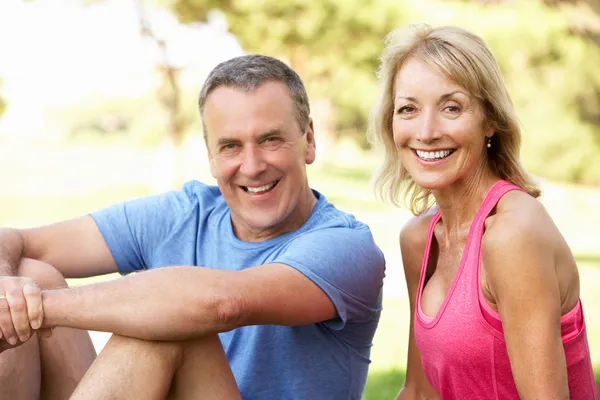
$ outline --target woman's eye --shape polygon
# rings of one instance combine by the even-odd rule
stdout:
[[[448,105],[443,109],[449,112],[458,112],[460,111],[460,107],[455,105]]]
[[[412,106],[401,106],[397,111],[397,113],[401,114],[413,112],[415,111],[415,108]]]

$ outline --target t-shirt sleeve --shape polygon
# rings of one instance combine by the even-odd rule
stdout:
[[[339,317],[324,323],[332,329],[340,330],[348,323],[355,323],[365,322],[378,315],[381,308],[381,295],[385,266],[384,256],[374,242],[369,230],[366,226],[362,229],[342,228],[330,228],[307,233],[293,240],[284,253],[273,262],[289,265],[308,277],[325,292],[334,304]]]
[[[173,191],[162,194],[139,198],[107,207],[91,214],[104,238],[114,258],[121,273],[125,274],[146,269],[150,266],[153,252],[170,233],[185,211],[193,207],[194,199],[189,190]]]

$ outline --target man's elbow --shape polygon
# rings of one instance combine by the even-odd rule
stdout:
[[[237,296],[223,291],[223,292],[214,294],[206,301],[207,307],[194,307],[194,318],[196,326],[200,326],[204,328],[202,333],[213,333],[226,332],[237,328],[244,325],[245,316],[243,300],[241,300],[241,296]]]

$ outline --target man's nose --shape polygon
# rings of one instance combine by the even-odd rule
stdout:
[[[242,154],[242,158],[240,167],[240,171],[245,175],[253,177],[258,175],[264,171],[265,171],[267,163],[264,158],[263,152],[256,146],[248,146],[244,148]]]

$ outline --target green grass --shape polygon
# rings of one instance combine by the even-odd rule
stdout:
[[[363,396],[363,400],[371,400],[394,399],[403,385],[405,378],[405,371],[402,369],[393,368],[388,370],[376,370],[370,373],[368,379]]]
[[[104,145],[93,147],[47,147],[32,145],[16,147],[0,143],[0,178],[0,226],[23,227],[49,223],[75,217],[117,202],[157,191],[155,175],[162,167],[160,156],[149,150]],[[409,312],[398,246],[398,231],[411,214],[407,211],[383,204],[375,199],[370,182],[377,161],[368,157],[360,158],[339,156],[326,163],[308,168],[311,186],[320,191],[339,208],[352,213],[369,224],[376,241],[385,254],[387,262],[384,309],[372,352],[372,362],[364,396],[365,400],[393,399],[402,386],[405,378],[406,352]],[[600,293],[600,247],[596,239],[600,236],[600,189],[559,185],[547,185],[544,203],[576,255],[581,275],[581,296],[586,314],[589,344],[593,363],[600,366]],[[196,178],[207,183],[213,183],[200,152],[191,151],[183,157],[183,170],[188,172],[179,181]],[[98,279],[72,280],[70,284],[79,285],[99,280]],[[600,367],[595,369],[597,381],[600,381]],[[114,275],[99,279],[114,278]]]

